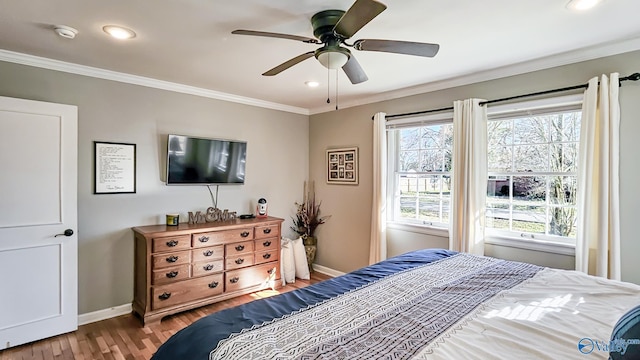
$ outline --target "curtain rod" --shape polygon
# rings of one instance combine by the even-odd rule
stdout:
[[[497,99],[485,101],[479,103],[481,106],[484,105],[507,101],[526,97],[530,97],[560,92],[580,89],[588,87],[588,83],[567,87],[543,91],[520,95]],[[444,108],[434,109],[400,114],[388,115],[384,118],[388,119],[407,116],[449,111],[453,110],[453,107],[446,107]],[[634,73],[625,77],[619,78],[620,87],[623,81],[631,80],[632,81],[636,81],[640,80],[640,73]]]

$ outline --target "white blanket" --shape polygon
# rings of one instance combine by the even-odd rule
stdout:
[[[511,289],[502,292],[466,316],[455,325],[432,342],[416,357],[428,359],[580,359],[608,359],[607,347],[615,323],[626,312],[640,303],[640,286],[589,276],[579,272],[553,269],[544,269],[534,277]]]

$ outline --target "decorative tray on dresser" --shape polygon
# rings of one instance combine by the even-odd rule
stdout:
[[[267,288],[277,288],[280,282],[280,236],[283,219],[272,217],[267,218],[237,219],[227,221],[193,224],[182,223],[176,226],[158,225],[134,227],[135,240],[134,289],[133,312],[139,315],[144,325],[159,321],[165,316]]]

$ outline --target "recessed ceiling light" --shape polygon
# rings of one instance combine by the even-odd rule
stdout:
[[[54,27],[54,31],[60,36],[64,38],[71,39],[75,38],[79,31],[71,27],[64,25],[57,25],[55,26]]]
[[[315,81],[307,81],[306,80],[305,85],[307,85],[307,86],[312,88],[317,87],[319,86],[319,82]]]
[[[602,1],[600,0],[570,0],[567,6],[568,9],[582,11],[590,9],[594,7],[599,3]]]
[[[121,39],[122,40],[134,38],[137,34],[132,30],[124,27],[113,25],[108,25],[103,27],[103,31],[113,37],[117,39]]]

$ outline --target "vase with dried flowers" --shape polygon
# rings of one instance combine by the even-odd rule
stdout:
[[[316,203],[314,184],[313,182],[305,182],[304,189],[304,199],[302,203],[295,203],[297,208],[295,217],[292,217],[293,223],[292,230],[301,236],[305,249],[309,270],[313,272],[312,265],[315,259],[317,248],[317,239],[315,235],[315,231],[318,226],[324,223],[331,215],[320,217],[320,209],[321,201]]]

